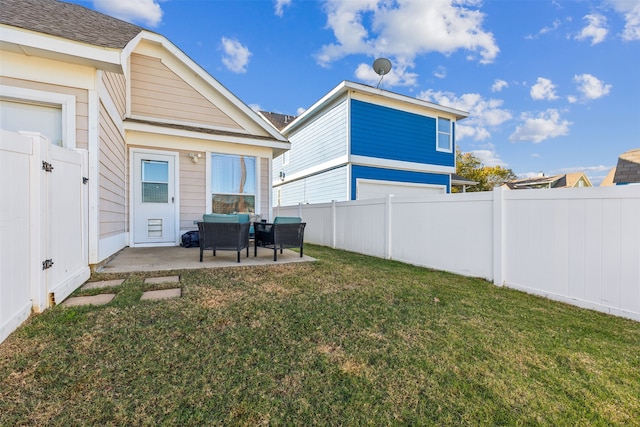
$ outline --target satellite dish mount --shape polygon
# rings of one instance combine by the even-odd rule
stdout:
[[[384,75],[388,74],[392,67],[391,61],[386,58],[377,58],[373,63],[373,68],[376,73],[381,77],[376,87],[378,89],[384,76]]]

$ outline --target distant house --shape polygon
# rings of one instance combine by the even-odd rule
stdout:
[[[539,177],[521,179],[510,181],[505,183],[506,188],[513,189],[529,189],[552,188],[569,188],[592,187],[592,185],[586,174],[577,171],[576,173],[562,174],[551,176],[545,176],[542,173]]]
[[[640,184],[640,149],[632,149],[619,156],[617,166],[611,169],[607,176],[599,186],[621,185],[636,184]]]
[[[291,143],[291,150],[273,160],[274,187],[274,203],[282,206],[303,203],[318,203],[384,197],[388,194],[399,196],[421,196],[429,194],[451,192],[451,174],[455,173],[455,126],[457,121],[466,118],[469,113],[345,80],[298,117],[285,117],[272,113],[263,113]]]
[[[178,246],[182,232],[194,228],[194,222],[206,212],[242,211],[271,216],[271,160],[290,148],[289,142],[267,122],[162,35],[79,6],[53,0],[2,0],[0,7],[0,111],[2,134],[0,142],[0,187],[3,195],[0,243],[2,257],[1,284],[45,282],[48,296],[32,298],[36,311],[63,299],[89,276],[89,266],[98,266],[125,246]],[[8,300],[0,288],[0,300]]]

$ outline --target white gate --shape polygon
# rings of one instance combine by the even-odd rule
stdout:
[[[86,169],[87,154],[54,146],[41,136],[0,131],[0,336],[0,343],[27,318],[32,310],[38,312],[63,299],[90,277],[87,254],[87,186],[83,184],[83,173]]]

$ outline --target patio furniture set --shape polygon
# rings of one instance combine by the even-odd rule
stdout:
[[[254,244],[254,257],[257,256],[258,246],[269,249],[273,249],[274,261],[277,261],[278,249],[281,253],[286,248],[299,248],[301,258],[303,254],[304,229],[306,225],[299,217],[276,217],[272,223],[262,222],[251,222],[249,214],[204,214],[203,221],[198,222],[200,251],[200,262],[203,262],[203,251],[212,249],[214,257],[217,250],[237,251],[237,260],[239,264],[241,251],[246,249],[246,256],[249,257],[250,240],[253,236]]]

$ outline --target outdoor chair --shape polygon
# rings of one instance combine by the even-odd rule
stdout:
[[[200,262],[203,262],[203,252],[206,250],[212,250],[215,257],[217,250],[232,250],[237,252],[237,262],[240,263],[240,252],[246,248],[246,256],[249,257],[249,232],[250,224],[248,215],[232,215],[204,214],[202,222],[198,222],[200,245]]]
[[[282,255],[284,248],[299,248],[300,253],[300,257],[303,257],[303,251],[304,229],[307,223],[302,223],[300,218],[296,217],[276,217],[273,223],[259,222],[254,223],[255,234],[254,243],[254,257],[257,256],[257,247],[273,248],[274,254],[274,261],[277,261],[277,254],[279,249]]]

